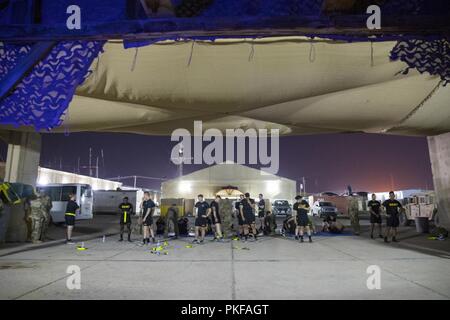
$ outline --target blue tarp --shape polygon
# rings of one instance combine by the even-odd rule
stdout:
[[[0,11],[0,40],[2,36],[1,25],[9,25],[20,24],[28,20],[24,18],[28,15],[32,17],[35,11],[39,12],[39,25],[48,26],[53,28],[47,28],[47,32],[63,33],[69,35],[89,33],[92,26],[103,23],[118,23],[106,26],[97,32],[112,33],[122,27],[119,22],[135,19],[139,20],[150,19],[156,25],[152,32],[165,32],[169,30],[175,30],[182,31],[193,26],[211,30],[218,26],[232,28],[244,25],[250,29],[267,28],[268,19],[274,19],[269,27],[276,27],[276,23],[294,26],[300,17],[324,18],[323,8],[325,0],[181,0],[172,0],[172,14],[147,16],[139,0],[40,0],[41,6],[37,9],[32,6],[33,0],[9,0],[9,6]],[[450,11],[450,0],[385,0],[380,3],[383,16],[398,16],[407,17],[413,15],[448,15]],[[83,24],[88,27],[78,31],[68,30],[64,27],[68,16],[66,10],[71,5],[78,5],[81,9],[81,13]],[[343,14],[366,15],[366,9],[370,1],[355,2],[366,4],[357,6],[353,10]],[[365,27],[364,20],[360,20],[360,27]]]

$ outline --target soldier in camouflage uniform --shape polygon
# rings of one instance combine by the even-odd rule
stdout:
[[[44,192],[41,193],[41,197],[44,207],[44,214],[45,212],[42,228],[42,233],[41,240],[44,241],[46,237],[47,231],[50,224],[51,218],[51,214],[50,214],[52,207],[52,201],[49,195]]]
[[[41,243],[42,229],[45,217],[45,204],[41,196],[39,194],[35,197],[32,198],[30,202],[31,214],[30,214],[32,229],[31,235],[31,239],[33,244]]]
[[[360,234],[359,213],[359,207],[358,198],[354,196],[350,196],[349,199],[348,213],[350,218],[350,220],[354,235],[358,235]]]
[[[26,224],[27,230],[27,236],[26,241],[31,241],[32,225],[31,216],[30,197],[26,197],[23,203],[24,215],[24,220]]]
[[[173,224],[173,230],[175,234],[175,238],[176,240],[179,236],[179,225],[178,227],[179,213],[178,208],[176,204],[172,204],[167,211],[165,218],[164,233],[164,238],[168,238],[169,229],[171,221]]]
[[[232,228],[233,220],[232,213],[233,209],[232,200],[228,199],[223,199],[219,200],[219,213],[221,218],[222,224],[223,239],[224,238],[229,237],[231,236],[233,232]]]

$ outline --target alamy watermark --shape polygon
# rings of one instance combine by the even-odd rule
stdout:
[[[66,21],[66,25],[67,29],[72,30],[81,30],[81,7],[73,4],[67,7],[66,12],[69,15]],[[366,25],[369,30],[377,30],[381,29],[381,8],[377,5],[371,5],[367,8],[366,13],[370,15],[366,21]]]
[[[210,165],[224,163],[227,159],[240,164],[260,165],[262,171],[271,174],[277,174],[279,169],[279,129],[257,129],[250,128],[244,131],[243,129],[225,129],[225,136],[221,130],[214,128],[209,128],[203,132],[203,125],[202,121],[194,121],[194,130],[193,134],[184,128],[176,129],[171,136],[171,141],[180,142],[172,148],[171,157],[172,162],[177,165],[182,164],[205,164]],[[205,148],[203,142],[209,142]],[[226,155],[223,154],[225,149]]]
[[[367,20],[366,25],[369,30],[380,30],[381,28],[381,8],[376,5],[372,5],[367,8],[366,14],[371,14]]]
[[[377,265],[371,265],[367,268],[366,273],[370,275],[369,276],[366,281],[366,285],[369,290],[380,290],[381,288],[381,268]]]
[[[71,275],[67,278],[66,283],[66,285],[67,289],[72,290],[80,290],[81,288],[81,270],[79,266],[77,265],[69,265],[66,270],[66,273]]]
[[[67,29],[72,30],[80,30],[81,28],[81,8],[77,5],[70,5],[69,7],[68,5],[66,12],[69,16],[66,21],[66,25]]]

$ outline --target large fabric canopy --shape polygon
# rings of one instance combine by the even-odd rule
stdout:
[[[282,134],[298,134],[332,132],[376,132],[410,134],[435,134],[449,131],[447,85],[450,81],[449,2],[445,0],[282,0],[271,1],[251,0],[78,0],[75,6],[72,0],[11,0],[0,3],[0,123],[4,129],[50,131],[107,131],[149,134],[169,134],[176,128],[191,128],[194,120],[203,120],[206,128],[279,128]],[[382,13],[382,28],[373,30],[366,25],[370,4],[377,4]],[[80,20],[70,27],[71,21]]]
[[[104,47],[104,52],[91,64],[92,73],[82,86],[78,88],[62,126],[54,130],[126,132],[146,134],[169,134],[177,128],[192,129],[194,120],[204,120],[204,128],[279,128],[281,134],[299,134],[345,132],[369,132],[420,135],[431,135],[450,131],[450,89],[442,85],[440,77],[411,70],[406,74],[402,73],[408,65],[400,61],[391,61],[389,57],[396,42],[368,42],[352,43],[295,37],[258,39],[233,39],[212,41],[180,42],[167,41],[136,49],[124,49],[122,41],[109,41]]]

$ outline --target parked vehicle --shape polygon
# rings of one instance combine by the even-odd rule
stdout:
[[[312,206],[311,211],[312,215],[314,216],[318,216],[321,218],[325,217],[330,214],[337,215],[338,211],[336,207],[333,203],[325,201],[315,201]]]
[[[76,195],[76,201],[80,207],[80,209],[76,216],[76,220],[85,220],[93,218],[93,195],[91,186],[87,184],[47,184],[49,185],[38,186],[36,190],[40,191],[44,190],[50,197],[52,201],[51,217],[54,223],[60,223],[65,221],[65,216],[67,204],[69,200],[69,194],[72,193]]]
[[[139,211],[143,192],[138,190],[94,190],[94,202],[93,209],[95,213],[109,213],[114,214],[118,212],[118,205],[122,202],[124,197],[128,197],[128,201],[133,205],[135,213]]]
[[[272,202],[272,210],[273,214],[278,215],[287,215],[292,214],[292,210],[291,206],[288,201],[288,200],[281,199],[277,199]]]

